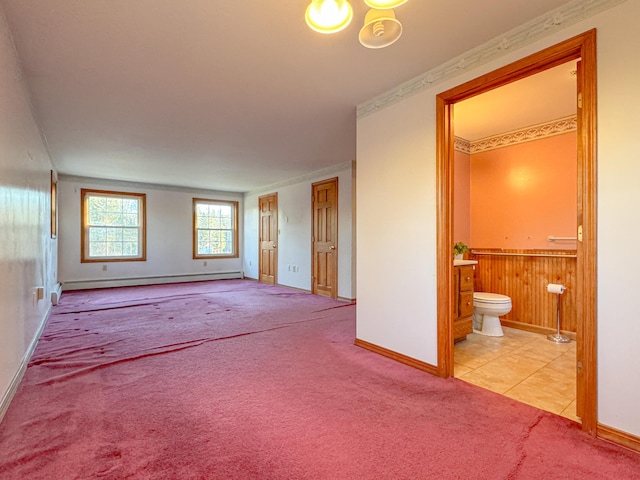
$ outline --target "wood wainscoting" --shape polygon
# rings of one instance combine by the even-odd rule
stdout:
[[[575,250],[529,250],[473,248],[468,257],[479,262],[475,270],[474,290],[508,295],[512,300],[513,306],[511,312],[501,319],[503,325],[541,333],[551,333],[557,330],[557,295],[547,292],[547,285],[551,283],[564,285],[568,289],[560,296],[561,312],[561,328],[564,334],[574,339],[577,327],[576,304],[577,286],[576,282],[577,262]]]

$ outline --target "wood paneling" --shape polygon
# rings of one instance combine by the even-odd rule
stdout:
[[[482,252],[487,254],[471,253],[469,258],[478,261],[475,272],[474,290],[508,295],[512,300],[512,311],[503,318],[512,322],[511,327],[521,324],[539,327],[552,331],[557,329],[557,295],[547,292],[548,283],[564,284],[568,289],[560,296],[561,312],[561,329],[568,332],[576,333],[576,303],[577,293],[576,273],[577,263],[574,251],[542,250],[516,250],[473,248],[471,252]]]

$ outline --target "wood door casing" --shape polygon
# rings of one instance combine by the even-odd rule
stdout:
[[[277,283],[277,252],[278,230],[278,204],[277,193],[259,197],[260,227],[259,250],[259,281],[268,284],[273,285]]]
[[[337,288],[338,266],[337,257],[338,235],[338,178],[334,178],[312,184],[312,293],[337,299]]]
[[[580,83],[582,106],[578,111],[578,225],[582,226],[583,239],[577,245],[577,292],[576,314],[578,319],[577,328],[577,394],[580,398],[583,431],[597,435],[597,399],[596,298],[597,280],[596,276],[597,230],[597,173],[596,123],[597,118],[596,71],[596,30],[590,30],[579,35],[437,95],[436,100],[437,205],[438,348],[438,374],[445,378],[453,375],[453,345],[450,340],[452,325],[451,317],[453,296],[452,264],[453,172],[454,125],[452,108],[455,103],[533,74],[569,61],[581,59]]]

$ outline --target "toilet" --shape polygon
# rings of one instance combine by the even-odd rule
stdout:
[[[511,311],[512,307],[512,302],[510,297],[505,295],[485,292],[474,292],[473,332],[482,335],[499,337],[504,335],[499,318],[501,316],[505,315]]]

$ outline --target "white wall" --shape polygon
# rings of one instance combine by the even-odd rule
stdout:
[[[522,48],[509,51],[500,58],[455,77],[358,120],[358,293],[357,334],[359,338],[435,365],[437,361],[437,334],[436,321],[435,96],[441,92],[593,28],[597,28],[598,48],[598,422],[640,436],[640,416],[636,413],[640,400],[640,348],[640,323],[637,319],[637,273],[640,269],[640,257],[632,254],[628,261],[620,262],[621,243],[633,243],[640,230],[637,219],[640,137],[637,133],[640,98],[635,94],[640,78],[640,32],[636,26],[640,14],[640,2],[629,1],[562,29]],[[392,253],[378,231],[380,219],[393,214],[395,232],[401,240],[394,243]]]
[[[10,396],[26,366],[27,356],[50,309],[50,294],[56,283],[56,241],[50,238],[50,180],[51,162],[32,113],[30,104],[4,14],[0,7],[0,400],[0,419]],[[38,301],[34,296],[35,287],[44,287],[44,298]]]
[[[204,191],[81,178],[61,175],[59,181],[59,209],[60,213],[59,230],[60,254],[59,277],[64,289],[166,282],[204,279],[206,274],[212,278],[242,277],[243,194]],[[81,227],[81,188],[142,193],[146,193],[147,249],[147,261],[91,263],[80,263]],[[202,259],[194,260],[192,244],[192,198],[200,198],[239,201],[239,258],[207,259],[207,267]]]
[[[258,246],[259,234],[258,230],[259,224],[258,197],[273,193],[278,193],[278,271],[277,280],[279,284],[310,291],[311,283],[311,183],[338,176],[338,296],[347,299],[355,299],[354,264],[355,258],[353,254],[353,189],[352,164],[347,164],[277,185],[247,194],[245,198],[245,254],[244,267],[246,276],[257,279],[259,253]],[[291,271],[288,266],[299,266],[298,272]]]

